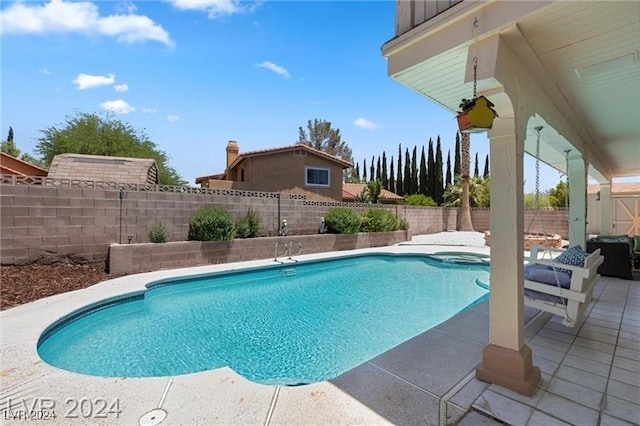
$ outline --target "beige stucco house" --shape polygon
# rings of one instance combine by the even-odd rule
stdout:
[[[348,162],[303,144],[240,153],[238,143],[230,140],[226,149],[226,168],[223,173],[195,178],[197,183],[204,188],[217,188],[277,192],[307,195],[308,199],[341,201],[342,197],[343,170],[353,166]]]
[[[532,394],[540,380],[540,371],[532,364],[532,351],[524,344],[523,249],[524,218],[523,195],[523,156],[526,151],[566,174],[571,188],[569,218],[571,243],[585,246],[587,178],[597,180],[600,188],[600,230],[612,230],[612,178],[640,175],[640,5],[639,1],[462,1],[396,0],[396,36],[382,46],[382,54],[388,61],[388,76],[412,90],[432,100],[455,115],[463,98],[470,98],[475,91],[492,102],[498,115],[488,133],[491,162],[491,260],[490,343],[484,349],[482,362],[476,370],[476,377],[528,395]],[[541,128],[539,153],[537,147],[537,128]]]

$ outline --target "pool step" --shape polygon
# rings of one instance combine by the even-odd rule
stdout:
[[[297,275],[297,273],[295,269],[291,268],[284,270],[284,275],[287,277],[292,277]]]

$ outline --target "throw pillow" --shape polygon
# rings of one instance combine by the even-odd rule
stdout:
[[[584,262],[588,254],[583,251],[579,244],[571,247],[566,250],[560,255],[554,259],[554,262],[570,265],[581,267],[584,267]],[[568,273],[572,272],[569,270],[561,269],[562,272]]]

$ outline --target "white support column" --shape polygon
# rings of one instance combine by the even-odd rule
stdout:
[[[572,155],[570,153],[567,160],[568,168],[569,198],[569,237],[570,245],[580,245],[584,250],[586,238],[586,207],[587,173],[587,165],[585,160],[580,154]]]
[[[526,395],[532,395],[541,377],[540,370],[532,365],[531,351],[524,343],[524,286],[523,282],[524,238],[523,173],[524,134],[518,134],[512,121],[510,134],[495,136],[490,133],[491,181],[491,211],[490,215],[491,243],[490,335],[490,344],[483,349],[483,361],[476,369],[476,377],[481,380],[500,385]]]
[[[600,191],[599,189],[600,196],[599,203],[601,223],[600,226],[600,234],[608,235],[612,234],[612,230],[611,213],[612,208],[611,201],[612,203],[611,194],[611,181],[604,183],[600,183]]]

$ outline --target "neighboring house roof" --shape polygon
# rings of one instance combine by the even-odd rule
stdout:
[[[629,182],[627,183],[613,182],[611,186],[611,193],[614,194],[628,193],[635,194],[640,194],[640,182]],[[589,184],[587,188],[587,192],[591,194],[597,193],[600,189],[599,184]]]
[[[57,179],[79,179],[110,182],[138,184],[158,184],[158,171],[156,162],[152,159],[147,159],[76,154],[60,154],[53,157],[48,176]]]
[[[226,175],[226,173],[218,173],[220,174],[215,174],[211,175],[196,177],[195,180],[196,184],[201,184],[209,180],[221,180],[225,179]]]
[[[366,183],[343,183],[342,196],[344,201],[350,201],[354,200],[356,196],[360,195],[366,187]],[[381,189],[380,200],[393,201],[402,201],[404,198],[401,196],[385,189]]]
[[[340,165],[344,168],[349,168],[353,166],[351,162],[346,161],[324,152],[303,144],[295,144],[297,145],[286,146],[274,148],[251,151],[240,153],[234,162],[228,167],[231,169],[245,159],[260,156],[269,155],[286,152],[298,150],[302,149],[310,153],[336,163]]]
[[[0,174],[7,174],[23,176],[47,176],[47,170],[44,169],[25,161],[19,159],[4,152],[0,152]]]

